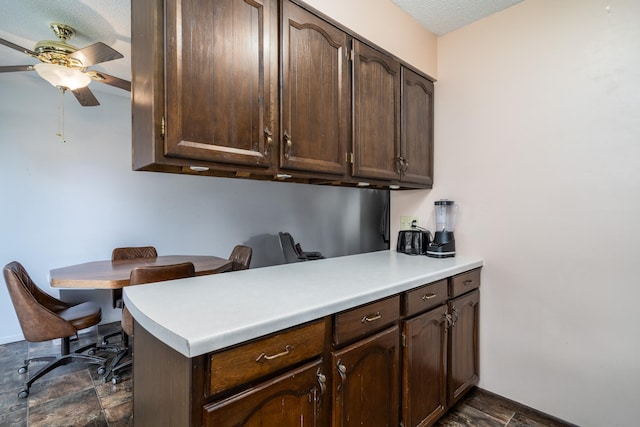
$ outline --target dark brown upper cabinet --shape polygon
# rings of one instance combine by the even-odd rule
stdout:
[[[161,138],[164,156],[267,168],[276,163],[277,158],[273,151],[273,138],[277,93],[277,4],[275,0],[180,0],[168,0],[164,3],[152,0],[141,0],[132,3],[134,20],[133,45],[133,79],[137,90],[134,99],[134,122],[138,119],[137,115],[150,103],[156,111],[153,128],[145,127],[146,131],[155,135],[142,132],[134,126],[134,154],[137,147],[135,138]],[[146,28],[135,28],[145,15],[150,18]],[[162,160],[157,146],[154,161]],[[151,92],[143,90],[151,82]]]
[[[351,31],[297,0],[137,0],[132,2],[132,109],[133,169],[309,183],[354,186],[364,182],[372,188],[431,188],[433,179],[433,83],[390,54],[363,42]]]
[[[273,106],[271,95],[276,89],[272,87],[271,70],[277,66],[277,51],[268,45],[277,37],[277,28],[270,19],[275,11],[275,2],[268,0],[239,1],[235,0],[169,0],[166,9],[166,102],[167,106],[166,131],[166,154],[176,156],[227,163],[262,166],[269,166],[271,161],[273,123],[271,110]]]
[[[347,143],[347,104],[350,91],[347,63],[348,42],[347,34],[300,7],[288,1],[283,1],[282,18],[282,96],[280,164],[283,168],[341,175],[345,174]]]
[[[401,157],[399,163],[402,182],[433,186],[433,154],[434,86],[431,81],[405,67],[402,67],[402,90],[401,97],[402,101],[401,116]]]
[[[353,175],[357,177],[399,181],[400,175],[400,62],[373,48],[354,39],[353,44],[353,62],[352,66],[353,80]]]

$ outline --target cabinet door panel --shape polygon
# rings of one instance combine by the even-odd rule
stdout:
[[[404,322],[404,332],[406,343],[404,350],[403,366],[403,394],[402,415],[404,426],[410,427],[430,425],[444,413],[447,403],[446,383],[447,367],[447,324],[446,320],[447,308],[446,304]]]
[[[402,181],[419,184],[432,185],[433,181],[433,89],[433,83],[414,72],[402,67],[402,108],[401,155],[406,161],[403,170]]]
[[[353,80],[354,103],[353,108],[353,144],[354,154],[353,175],[358,177],[386,179],[400,179],[398,163],[399,158],[400,136],[400,65],[397,61],[354,39]]]
[[[283,93],[281,167],[329,173],[341,174],[345,173],[346,133],[346,106],[348,91],[346,52],[347,48],[347,34],[292,3],[285,1],[282,21],[283,59]]]
[[[452,405],[467,391],[479,381],[479,291],[475,290],[449,302],[453,323],[450,329],[449,367],[448,404]]]
[[[166,14],[166,122],[165,155],[231,163],[268,166],[269,162],[266,133],[271,132],[272,87],[271,68],[277,65],[276,49],[271,49],[270,44],[276,36],[272,15],[275,10],[271,0],[182,0],[168,0]]]
[[[334,394],[332,415],[333,419],[332,426],[337,427],[364,426],[371,427],[388,427],[398,425],[399,373],[399,330],[396,325],[378,334],[360,341],[332,354],[333,386]]]
[[[286,374],[224,400],[204,406],[203,423],[205,427],[229,427],[242,426],[246,427],[281,426],[287,426],[314,427],[318,425],[318,418],[320,409],[322,388],[318,382],[318,375],[321,365],[321,360],[304,366]]]

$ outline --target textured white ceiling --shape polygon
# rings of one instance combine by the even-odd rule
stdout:
[[[81,48],[100,41],[108,45],[124,55],[124,58],[91,66],[90,69],[101,71],[126,80],[131,80],[131,51],[130,2],[135,0],[21,0],[17,1],[3,1],[0,17],[0,37],[25,48],[32,49],[36,43],[42,40],[57,40],[49,26],[53,22],[68,24],[76,30],[76,36],[67,42],[72,45]],[[0,44],[0,65],[32,65],[38,63],[37,60]],[[43,88],[51,87],[47,82],[41,79],[34,71],[14,73],[0,73],[2,81],[13,80],[17,81],[25,75],[42,81]],[[96,82],[90,84],[91,91],[105,92],[128,97],[128,92]]]
[[[420,24],[436,35],[443,35],[516,4],[524,0],[391,0],[398,6],[410,15],[414,17]]]

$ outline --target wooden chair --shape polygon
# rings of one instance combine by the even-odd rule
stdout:
[[[289,232],[279,232],[280,241],[286,263],[290,263],[321,259],[325,257],[319,252],[307,252],[303,251],[299,243],[296,243]]]
[[[142,258],[155,258],[158,256],[155,247],[151,246],[144,246],[140,247],[119,247],[112,250],[112,261],[126,260]],[[112,302],[113,308],[122,308],[123,305],[122,300],[122,289],[114,289],[112,293]]]
[[[38,342],[61,339],[61,356],[48,356],[25,359],[24,364],[17,372],[26,373],[31,362],[50,362],[29,378],[24,384],[24,388],[19,392],[18,397],[26,398],[33,383],[43,376],[57,367],[76,362],[82,362],[99,365],[98,374],[103,374],[105,370],[106,359],[96,356],[80,354],[91,349],[95,349],[96,345],[92,344],[70,352],[70,337],[77,336],[78,331],[98,324],[101,320],[101,308],[93,302],[86,302],[78,304],[69,304],[57,299],[41,290],[32,280],[22,265],[15,261],[6,265],[3,270],[3,275],[25,339],[30,342]]]
[[[158,254],[154,246],[142,246],[140,247],[119,247],[112,250],[112,262],[115,261],[143,258],[156,258]],[[118,308],[122,309],[124,305],[122,297],[122,289],[112,289],[112,305],[114,309]],[[109,338],[123,334],[121,330],[104,336],[102,340],[102,345],[107,345]],[[126,337],[122,336],[122,344],[125,348],[127,346]]]
[[[155,266],[139,267],[132,270],[130,276],[130,286],[135,285],[171,280],[190,277],[195,277],[195,268],[193,263],[189,262],[162,266]],[[119,353],[112,361],[105,375],[105,382],[111,375],[111,382],[116,385],[121,379],[121,372],[132,366],[133,358],[129,357],[125,362],[121,361],[127,356],[132,356],[131,345],[127,349]],[[121,324],[123,331],[128,337],[133,337],[133,317],[125,305],[123,309]]]
[[[252,248],[248,246],[240,245],[236,245],[233,249],[229,257],[229,260],[232,261],[232,271],[244,270],[249,268],[252,256]]]

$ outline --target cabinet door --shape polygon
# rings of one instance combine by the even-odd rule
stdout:
[[[281,167],[336,174],[345,174],[347,129],[346,124],[347,105],[349,90],[347,68],[347,35],[342,31],[286,0],[283,6],[282,29],[282,75],[283,79],[282,96],[282,145],[280,150]]]
[[[166,0],[165,71],[166,116],[165,155],[243,165],[269,166],[272,153],[272,113],[276,107],[274,99],[276,92],[277,77],[272,76],[277,66],[277,21],[275,0]]]
[[[353,175],[357,177],[392,180],[400,179],[399,167],[400,129],[400,66],[399,62],[354,39],[353,46],[353,168]]]
[[[424,77],[408,69],[402,67],[402,82],[401,135],[401,158],[402,181],[416,184],[433,185],[433,131],[434,127],[433,98],[433,83]]]
[[[403,377],[403,394],[402,413],[403,425],[407,427],[426,426],[431,425],[445,412],[447,403],[446,383],[447,367],[447,305],[442,305],[434,309],[404,322]]]
[[[332,354],[333,370],[332,374],[334,395],[332,413],[332,426],[337,427],[361,426],[374,427],[384,427],[397,426],[399,421],[398,412],[399,384],[400,377],[398,364],[399,360],[399,330],[396,325],[378,334],[360,341]]]
[[[450,331],[448,397],[448,404],[452,405],[474,385],[478,383],[479,375],[479,291],[477,290],[454,299],[449,302],[452,324]]]
[[[321,361],[317,361],[292,371],[279,377],[221,401],[204,406],[203,423],[204,427],[232,427],[239,426],[250,427],[273,426],[287,426],[314,427],[318,425],[318,420],[323,403],[322,399],[325,385],[325,378],[321,371]]]

